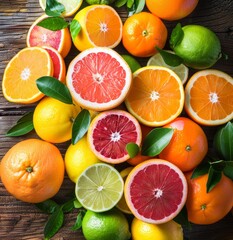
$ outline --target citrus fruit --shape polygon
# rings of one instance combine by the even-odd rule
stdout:
[[[45,97],[39,102],[35,108],[33,115],[33,122],[34,128],[38,136],[42,139],[52,143],[59,143],[67,141],[71,139],[72,132],[72,128],[74,120],[80,111],[80,107],[70,104],[66,104],[60,101],[50,97]]]
[[[122,22],[120,17],[116,10],[110,6],[106,5],[92,5],[86,7],[81,10],[75,15],[74,20],[77,20],[81,26],[81,30],[75,38],[73,42],[76,48],[80,51],[82,51],[92,47],[104,47],[113,48],[117,46],[120,42],[122,37]]]
[[[130,88],[132,80],[132,74],[128,65],[122,57],[114,50],[108,48],[96,47],[85,50],[80,53],[73,59],[68,68],[66,82],[67,80],[67,85],[74,99],[80,106],[97,111],[107,110],[115,107],[121,104],[124,100]]]
[[[144,222],[136,218],[134,218],[132,222],[131,228],[132,238],[134,240],[150,240],[154,239],[159,240],[183,240],[183,230],[181,225],[172,220],[162,224],[153,224]]]
[[[171,128],[174,130],[173,135],[169,143],[162,151],[159,155],[159,157],[168,161],[174,164],[178,167],[183,171],[188,171],[192,170],[199,165],[206,155],[208,151],[208,142],[207,137],[205,133],[201,127],[197,123],[187,118],[183,117],[179,117],[169,123],[165,125],[164,128]]]
[[[114,164],[123,162],[129,159],[129,155],[126,150],[126,145],[129,143],[141,144],[141,129],[139,124],[137,120],[129,113],[125,111],[121,110],[108,110],[110,111],[105,111],[96,116],[92,121],[88,130],[87,135],[88,142],[92,151],[97,157],[99,159],[105,162]]]
[[[4,97],[10,102],[27,104],[36,102],[41,99],[45,95],[37,89],[36,80],[43,76],[53,76],[53,63],[50,56],[46,50],[38,47],[32,47],[30,48],[25,48],[21,50],[10,60],[5,69],[2,82],[2,89]]]
[[[181,19],[187,16],[193,12],[196,7],[198,3],[198,0],[175,0],[177,1],[171,0],[146,0],[146,5],[150,12],[154,14],[162,19],[172,21]]]
[[[114,208],[106,212],[98,213],[88,210],[84,216],[82,223],[82,231],[86,240],[111,240],[109,239],[118,240],[126,240],[130,239],[129,225],[127,220],[125,216],[118,210]]]
[[[184,175],[178,167],[167,161],[159,159],[152,159],[143,162],[134,167],[128,176],[125,183],[124,192],[127,204],[134,216],[140,220],[148,223],[159,224],[167,222],[177,216],[183,207],[187,197],[187,183]]]
[[[184,64],[192,68],[197,69],[204,69],[212,67],[218,60],[221,56],[221,46],[220,41],[216,34],[211,30],[203,26],[199,25],[187,25],[183,27],[182,26],[183,36],[182,38],[174,47],[171,43],[171,47],[175,53],[177,55],[183,59]],[[207,42],[209,44],[202,44]]]
[[[229,121],[233,118],[233,78],[227,74],[221,71],[217,70],[210,69],[196,72],[189,80],[185,88],[185,104],[184,106],[186,111],[191,118],[200,124],[212,126],[220,125],[225,123]]]
[[[56,1],[64,5],[65,9],[65,10],[62,14],[63,17],[66,17],[74,15],[79,9],[80,8],[83,1],[84,0],[58,0]],[[42,9],[45,10],[46,6],[46,0],[39,0],[39,3]]]
[[[35,203],[41,202],[53,197],[59,190],[64,178],[64,164],[62,156],[58,148],[50,143],[37,139],[27,139],[17,143],[11,147],[2,159],[0,167],[1,169],[1,180],[8,192],[16,198],[24,202]]]
[[[123,194],[123,190],[124,184],[123,180],[119,172],[113,167],[107,164],[103,163],[97,163],[90,166],[82,172],[78,179],[76,183],[75,190],[76,196],[77,198],[84,208],[96,212],[102,212],[107,211],[113,208],[121,198]]]
[[[123,57],[123,58],[128,64],[132,72],[134,72],[138,69],[142,67],[141,66],[139,62],[133,57],[131,55],[125,54],[120,55]]]
[[[207,185],[208,174],[203,175],[196,178],[191,179],[191,173],[186,175],[188,184],[188,195],[186,205],[188,216],[189,221],[196,224],[211,224],[215,223],[223,218],[231,211],[233,202],[233,185],[232,180],[226,177],[223,173],[221,179],[217,184],[211,191],[207,193],[206,183]]]
[[[163,22],[159,18],[152,14],[147,12],[140,12],[133,15],[127,18],[123,25],[122,40],[123,45],[128,52],[134,56],[141,57],[148,57],[154,55],[156,52],[156,47],[163,48],[166,42],[167,38],[167,29]]]
[[[188,78],[189,71],[188,67],[187,67],[183,64],[181,64],[175,67],[173,67],[169,65],[167,65],[163,59],[163,58],[159,52],[154,55],[150,57],[147,63],[147,66],[163,66],[169,68],[175,72],[179,77],[184,85],[186,82]],[[167,52],[172,53],[174,52],[168,50]]]
[[[85,134],[85,136],[79,140],[76,144],[70,144],[65,153],[65,163],[66,171],[69,177],[72,181],[76,183],[77,180],[81,173],[88,167],[96,163],[100,162],[96,156],[91,151],[87,142],[87,138]]]
[[[36,25],[43,20],[49,16],[45,15],[46,14],[43,15],[36,19],[29,29],[27,36],[26,42],[28,47],[38,46],[42,47],[43,46],[49,46],[54,48],[60,53],[63,58],[65,58],[69,52],[71,47],[71,38],[70,33],[68,28],[60,29],[62,30],[52,31],[47,29]]]
[[[182,112],[184,103],[184,92],[183,85],[181,81],[177,75],[171,70],[167,68],[158,66],[147,66],[137,70],[137,71],[133,73],[133,79],[132,86],[125,100],[126,108],[127,106],[128,111],[138,119],[138,121],[145,125],[153,127],[165,125],[174,119]]]

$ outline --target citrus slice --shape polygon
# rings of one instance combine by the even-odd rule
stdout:
[[[210,69],[196,72],[189,80],[185,88],[185,109],[188,114],[192,119],[200,124],[211,126],[220,125],[232,120],[233,116],[233,78],[227,74],[221,71],[217,70]]]
[[[185,176],[178,167],[164,160],[158,159],[150,159],[136,166],[129,174],[126,180],[124,190],[125,198],[128,206],[135,217],[145,222],[156,224],[165,223],[177,216],[183,207],[187,198],[187,182]]]
[[[27,36],[26,43],[28,47],[37,46],[49,46],[54,48],[63,56],[61,57],[66,57],[70,50],[71,46],[71,37],[68,28],[60,29],[62,30],[52,31],[47,29],[39,26],[37,26],[37,24],[48,16],[44,14],[38,18],[34,22],[29,29]]]
[[[122,34],[122,29],[123,25],[120,17],[116,10],[110,6],[104,5],[93,5],[85,7],[81,10],[75,15],[74,20],[77,20],[81,26],[81,30],[74,40],[74,44],[79,51],[82,51],[88,48],[93,47],[106,47],[113,48],[117,46],[121,42]]]
[[[105,162],[114,164],[123,162],[129,159],[130,157],[126,150],[126,145],[129,143],[141,144],[141,129],[139,124],[137,120],[129,113],[125,111],[121,110],[110,110],[101,113],[95,117],[91,123],[87,133],[87,136],[90,147],[93,152],[97,157],[99,159]]]
[[[70,64],[68,68],[66,82],[67,80],[67,85],[74,99],[80,106],[97,111],[101,111],[111,109],[121,104],[128,93],[132,80],[132,74],[128,65],[122,57],[114,50],[108,48],[96,47],[85,50],[77,55]]]
[[[122,178],[119,172],[113,167],[107,164],[103,163],[98,163],[89,167],[83,172],[81,174],[78,179],[76,183],[75,190],[76,196],[77,198],[84,208],[96,212],[103,212],[112,209],[117,203],[123,195],[123,191],[124,183]]]
[[[147,66],[137,70],[137,71],[133,73],[133,77],[132,86],[128,95],[125,101],[126,106],[129,112],[133,115],[143,124],[154,127],[165,125],[177,117],[182,111],[184,103],[184,92],[183,85],[179,77],[173,71],[168,68],[163,67],[159,66]]]
[[[62,16],[66,17],[74,15],[79,9],[80,8],[83,1],[84,0],[58,0],[56,1],[64,5],[65,9],[65,10],[62,14]],[[39,3],[42,9],[45,10],[46,6],[46,0],[39,0]]]
[[[166,67],[172,70],[178,75],[181,80],[183,84],[187,82],[189,71],[188,67],[187,67],[183,64],[181,64],[175,67],[173,67],[165,63],[165,60],[164,62],[163,58],[159,52],[157,53],[148,59],[147,66],[161,66]],[[172,53],[174,52],[168,50],[167,52]]]
[[[45,95],[37,89],[36,80],[43,76],[53,76],[53,63],[49,54],[45,49],[37,47],[32,47],[30,48],[25,48],[19,51],[10,61],[7,65],[4,72],[2,84],[2,88],[3,94],[6,99],[11,102],[27,104],[29,103],[33,103],[41,99]]]

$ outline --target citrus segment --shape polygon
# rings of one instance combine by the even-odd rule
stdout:
[[[36,80],[43,76],[53,76],[53,64],[49,54],[46,50],[38,47],[32,47],[30,48],[25,48],[19,51],[10,61],[7,65],[5,69],[3,77],[2,86],[3,94],[6,99],[11,102],[27,104],[29,103],[33,103],[41,99],[45,95],[37,89]]]
[[[117,203],[123,195],[123,189],[124,183],[122,178],[117,170],[113,167],[107,164],[103,163],[98,163],[89,167],[83,172],[81,174],[78,179],[76,183],[75,192],[77,198],[84,208],[96,212],[103,212],[112,209]]]
[[[130,88],[132,80],[132,74],[128,65],[122,57],[114,50],[107,48],[96,47],[94,48],[88,49],[78,54],[69,65],[67,73],[67,85],[75,101],[85,108],[97,111],[101,111],[113,108],[121,104],[124,100]]]
[[[212,126],[216,125],[220,125],[232,120],[233,116],[233,81],[232,77],[222,71],[210,69],[208,70],[203,70],[195,73],[189,80],[185,88],[185,109],[191,118],[200,124]]]
[[[155,66],[148,66],[138,69],[133,75],[133,82],[130,91],[125,100],[126,106],[130,113],[134,115],[142,124],[149,126],[160,126],[164,125],[168,123],[177,117],[182,111],[184,103],[184,91],[182,83],[178,76],[171,70],[167,68],[163,67]]]
[[[125,111],[121,110],[110,110],[101,113],[94,118],[88,130],[87,137],[91,148],[94,154],[101,160],[112,164],[123,162],[129,159],[130,157],[126,150],[127,143],[134,143],[140,146],[141,142],[141,131],[140,126],[138,122],[132,115]]]
[[[175,217],[180,212],[184,205],[187,197],[187,183],[185,177],[179,168],[172,164],[164,160],[158,159],[150,159],[134,167],[127,177],[125,184],[124,192],[127,204],[135,217],[145,222],[158,224],[167,222]]]

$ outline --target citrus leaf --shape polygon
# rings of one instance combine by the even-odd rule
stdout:
[[[76,230],[80,229],[82,226],[82,221],[84,216],[86,212],[85,210],[80,210],[77,216],[75,224],[72,226],[71,230],[75,231]]]
[[[57,31],[65,28],[68,27],[68,23],[64,18],[60,17],[49,17],[44,19],[38,23],[37,24],[37,25],[50,30],[53,31]]]
[[[74,207],[78,209],[78,208],[82,208],[83,207],[80,202],[76,199],[75,199],[74,203]]]
[[[146,137],[142,145],[142,155],[151,156],[155,156],[159,154],[169,143],[172,137],[174,130],[171,128],[156,128],[149,132],[149,133]]]
[[[217,184],[221,179],[222,175],[222,172],[220,171],[215,170],[212,166],[210,166],[208,174],[208,178],[206,186],[207,188],[207,193],[211,191]]]
[[[190,231],[191,229],[192,228],[190,223],[188,219],[188,215],[186,206],[184,206],[177,216],[173,219],[173,220],[179,224],[184,226],[188,228]]]
[[[174,29],[172,31],[171,36],[169,42],[172,49],[174,49],[182,40],[184,36],[184,33],[180,23],[178,23]]]
[[[119,8],[126,4],[127,2],[127,0],[117,0],[114,4],[115,6]]]
[[[223,168],[223,173],[229,178],[232,180],[233,180],[233,161],[226,161],[225,163],[226,165],[224,169]]]
[[[210,165],[208,161],[202,161],[201,164],[198,165],[194,170],[191,176],[191,179],[193,179],[206,174],[209,172]]]
[[[73,42],[81,30],[81,26],[79,22],[75,19],[73,19],[70,24],[70,31]]]
[[[134,0],[127,0],[127,8],[131,8],[133,6],[134,2]]]
[[[62,210],[64,213],[68,213],[71,212],[74,208],[74,200],[76,199],[72,198],[74,199],[71,199],[63,204],[62,206]]]
[[[39,90],[46,95],[50,97],[54,98],[67,104],[73,104],[72,97],[70,93],[68,88],[61,82],[55,78],[47,76],[43,77],[42,77],[36,80],[36,83]]]
[[[218,161],[210,162],[210,164],[213,168],[214,170],[219,171],[223,171],[223,169],[224,169],[226,165],[224,160],[216,160]]]
[[[19,119],[18,119],[17,123],[26,122],[34,120],[33,119],[33,117],[34,111],[31,111],[29,112],[24,115]]]
[[[128,16],[130,16],[136,13],[138,13],[142,11],[144,9],[145,5],[145,0],[136,0],[132,1],[128,0],[127,2],[127,6]]]
[[[126,145],[126,149],[130,157],[131,158],[135,157],[138,153],[140,149],[138,145],[134,143],[129,143]]]
[[[42,211],[46,213],[49,213],[50,214],[54,212],[55,210],[55,209],[59,208],[59,205],[54,201],[50,199],[47,200],[39,203],[37,203],[35,204],[37,208],[38,208]]]
[[[72,143],[73,145],[79,141],[86,133],[90,124],[91,119],[89,111],[85,109],[82,109],[82,110],[78,115],[75,120],[73,124],[72,131]]]
[[[46,0],[46,4],[45,13],[49,16],[60,16],[65,10],[65,9],[64,5],[55,0]]]

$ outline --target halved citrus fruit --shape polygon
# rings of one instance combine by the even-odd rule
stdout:
[[[126,150],[126,145],[129,143],[134,143],[140,146],[142,137],[141,134],[141,129],[139,124],[137,120],[129,113],[125,111],[121,110],[108,110],[110,111],[105,111],[96,116],[91,123],[87,133],[88,142],[89,142],[91,149],[98,159],[102,160],[102,161],[114,164],[123,162],[129,159],[130,157]]]
[[[34,22],[29,29],[27,36],[26,43],[28,47],[37,46],[49,46],[54,48],[63,56],[61,57],[66,57],[70,50],[72,41],[71,40],[70,32],[69,32],[68,28],[60,29],[62,30],[52,31],[47,29],[36,25],[44,19],[48,17],[48,16],[44,14],[38,18]]]
[[[33,103],[41,99],[45,95],[37,88],[36,81],[37,79],[43,76],[53,76],[53,63],[49,54],[45,49],[38,47],[32,47],[30,48],[25,48],[19,51],[9,62],[6,67],[4,72],[2,84],[2,88],[3,94],[6,99],[11,102],[20,103],[24,104]]]
[[[177,216],[182,209],[187,198],[187,182],[185,177],[179,168],[165,160],[157,159],[150,159],[136,166],[129,174],[126,180],[124,190],[125,198],[128,206],[135,217],[145,222],[156,224],[165,223]]]
[[[74,20],[77,20],[81,26],[81,30],[77,36],[74,40],[74,44],[79,51],[82,51],[88,48],[93,47],[106,47],[113,48],[117,46],[120,42],[122,37],[122,22],[120,17],[116,10],[110,6],[104,5],[93,5],[85,7],[81,10],[75,15]]]
[[[185,109],[189,116],[195,121],[201,124],[209,126],[220,125],[232,120],[233,116],[233,79],[230,75],[218,70],[210,69],[196,72],[189,80],[185,88]]]
[[[182,111],[184,103],[184,92],[183,85],[180,79],[175,72],[168,68],[157,66],[147,66],[137,70],[137,71],[133,73],[133,79],[132,86],[125,100],[126,106],[129,112],[133,115],[143,124],[154,127],[164,125],[168,123],[177,117]]]
[[[112,209],[117,203],[123,195],[123,191],[124,183],[122,178],[119,172],[113,167],[107,164],[103,163],[98,163],[89,167],[81,173],[76,183],[75,192],[77,198],[84,208],[96,212],[103,212]]]
[[[67,80],[67,85],[74,99],[80,106],[97,111],[101,111],[111,109],[121,104],[128,93],[132,80],[132,74],[130,68],[124,59],[114,50],[108,48],[96,47],[85,50],[77,55],[70,64],[68,68],[66,82]]]

